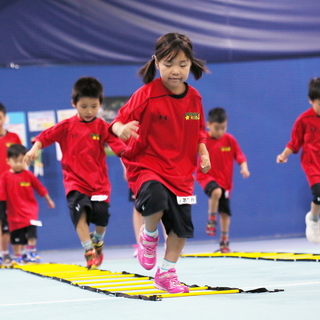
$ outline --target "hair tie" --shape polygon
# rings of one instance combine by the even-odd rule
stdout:
[[[156,60],[156,56],[154,55],[151,56],[152,60]]]

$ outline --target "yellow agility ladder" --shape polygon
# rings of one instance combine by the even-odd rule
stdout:
[[[266,260],[281,261],[311,261],[320,262],[320,254],[297,253],[293,253],[261,252],[237,252],[225,253],[215,252],[213,253],[204,253],[186,254],[182,254],[181,257],[207,258],[217,258],[221,257],[230,258],[235,258],[256,259]]]
[[[243,293],[266,292],[275,292],[284,291],[277,289],[270,291],[264,288],[260,288],[246,291],[238,288],[204,286],[193,285],[189,286],[190,293],[184,293],[172,294],[158,289],[153,286],[153,277],[146,276],[125,272],[114,272],[96,269],[94,270],[87,270],[87,268],[82,266],[53,263],[48,263],[40,264],[18,265],[14,265],[13,269],[19,269],[25,272],[66,283],[87,290],[117,297],[121,297],[153,301],[158,301],[164,298],[183,297],[207,295]]]

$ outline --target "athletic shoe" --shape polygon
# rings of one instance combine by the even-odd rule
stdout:
[[[30,250],[23,254],[22,257],[25,263],[40,263],[41,259],[39,255],[36,250]]]
[[[24,260],[22,256],[14,256],[12,260],[12,265],[20,265],[24,264]]]
[[[315,244],[320,243],[320,220],[319,220],[316,222],[315,223],[312,219],[311,221],[311,212],[308,212],[305,217],[306,229],[306,236],[309,242],[313,243]]]
[[[141,266],[147,270],[150,270],[155,266],[156,262],[156,251],[158,243],[159,237],[154,238],[144,234],[144,225],[142,225],[140,231],[139,241],[138,252],[138,260]]]
[[[217,221],[214,219],[209,219],[206,226],[206,234],[210,236],[215,236],[216,234]]]
[[[90,233],[90,237],[92,241],[93,245],[94,250],[95,249],[97,261],[96,259],[96,266],[100,266],[102,264],[104,256],[103,251],[104,242],[103,240],[97,241],[95,241],[93,233]]]
[[[134,249],[133,253],[133,257],[136,258],[138,254],[138,244],[133,244],[132,246]]]
[[[85,252],[85,257],[87,264],[87,269],[90,270],[96,269],[99,264],[99,258],[98,260],[96,252],[94,249],[90,249]]]
[[[229,253],[231,252],[229,246],[229,242],[227,242],[221,241],[220,244],[220,249],[215,252],[219,252],[224,253]]]
[[[9,254],[4,254],[2,260],[3,258],[2,264],[5,266],[11,266],[12,264],[12,260]],[[1,262],[0,264],[1,266]]]
[[[160,268],[158,268],[157,272],[156,272],[153,285],[157,288],[157,289],[166,291],[170,293],[187,293],[189,292],[189,288],[185,285],[181,284],[176,273],[176,270],[172,268],[166,272],[160,273]]]

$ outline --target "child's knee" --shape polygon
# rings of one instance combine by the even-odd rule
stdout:
[[[222,195],[222,189],[220,188],[216,188],[212,191],[211,196],[211,198],[214,199],[220,199]]]

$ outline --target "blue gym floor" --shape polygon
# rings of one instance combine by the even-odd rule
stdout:
[[[96,319],[129,320],[156,319],[229,319],[246,320],[257,319],[261,320],[284,319],[296,320],[307,319],[319,319],[320,275],[320,262],[308,261],[287,262],[232,258],[181,258],[176,266],[180,280],[188,284],[207,285],[214,287],[233,287],[246,290],[264,287],[269,290],[284,289],[284,292],[268,293],[245,293],[169,298],[158,301],[147,301],[109,296],[85,290],[54,280],[37,276],[17,269],[0,269],[0,319],[46,320],[73,319],[81,320]],[[320,253],[320,245],[312,245],[304,238],[266,240],[231,243],[231,250],[239,252],[269,252]],[[133,251],[131,247],[121,247],[117,248],[105,246],[105,260],[100,269],[116,272],[126,271],[153,277],[155,270],[145,271],[132,256]],[[51,262],[84,265],[83,254],[81,249],[69,251],[54,251],[40,252],[43,262]],[[187,243],[183,253],[188,254],[194,253],[213,252],[218,248],[215,240],[201,243]],[[163,246],[158,249],[159,263],[163,254]]]

